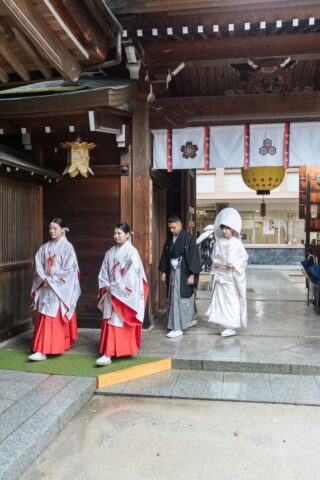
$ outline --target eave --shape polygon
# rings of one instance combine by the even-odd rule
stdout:
[[[60,174],[39,164],[32,156],[0,144],[0,174],[6,173],[10,173],[12,168],[16,172],[22,171],[25,172],[29,172],[32,177],[37,178],[33,176],[40,176],[45,178],[49,180],[53,179],[57,181],[63,178]],[[4,167],[4,170],[1,168]]]
[[[129,81],[119,88],[113,88],[109,86],[87,90],[78,91],[51,95],[42,95],[25,98],[0,98],[0,118],[7,119],[23,116],[33,116],[47,114],[57,114],[62,115],[66,112],[70,112],[83,111],[100,107],[121,108],[128,108],[128,104],[132,103],[135,97],[136,85]]]

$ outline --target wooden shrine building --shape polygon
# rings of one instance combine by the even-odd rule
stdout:
[[[100,326],[100,316],[96,306],[97,275],[105,250],[111,246],[113,225],[120,220],[128,221],[135,233],[134,242],[142,255],[151,287],[146,327],[165,303],[165,292],[159,281],[157,267],[161,248],[166,236],[166,215],[175,212],[180,214],[186,229],[195,234],[195,173],[193,169],[169,172],[153,169],[151,130],[202,126],[320,120],[320,4],[315,0],[128,0],[0,0],[0,337],[5,337],[30,326],[29,296],[35,251],[47,237],[48,222],[55,216],[63,217],[70,229],[69,237],[77,251],[81,273],[82,294],[78,310],[79,326]],[[97,146],[90,151],[90,167],[95,175],[71,177],[62,174],[67,164],[67,151],[60,145],[78,139]]]

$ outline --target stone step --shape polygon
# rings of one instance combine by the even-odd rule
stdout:
[[[239,372],[220,372],[193,370],[179,370],[176,369],[97,390],[96,393],[100,395],[109,395],[154,397],[210,400],[273,403],[278,403],[302,405],[320,405],[320,376],[312,375],[294,375]]]
[[[275,362],[265,361],[261,360],[257,361],[253,360],[251,361],[231,360],[212,360],[204,358],[200,359],[192,358],[172,358],[172,368],[186,370],[197,370],[223,372],[235,372],[258,373],[262,373],[296,375],[320,375],[320,363],[316,362],[305,363]]]
[[[0,404],[0,480],[14,480],[19,478],[22,474],[33,462],[91,397],[95,391],[96,383],[95,378],[34,374],[1,370],[0,378],[2,398]]]

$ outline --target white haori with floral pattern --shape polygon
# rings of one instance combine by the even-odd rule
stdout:
[[[121,302],[132,309],[136,314],[135,319],[143,323],[145,309],[144,282],[147,283],[147,279],[144,270],[138,251],[129,240],[120,246],[114,246],[106,252],[99,274],[99,289],[107,288],[98,305],[103,314],[103,318],[111,325],[119,327],[123,327],[123,320],[112,307],[112,297],[116,298]]]
[[[64,236],[57,241],[50,241],[40,247],[35,258],[35,274],[32,286],[31,294],[34,300],[31,308],[42,314],[52,317],[55,317],[60,309],[63,318],[66,317],[70,320],[75,311],[78,300],[81,292],[79,281],[79,268],[75,251],[71,243]],[[45,279],[49,285],[47,287],[43,286]]]

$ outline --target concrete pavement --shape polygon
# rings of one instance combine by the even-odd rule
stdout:
[[[152,329],[143,333],[142,356],[173,357],[174,371],[125,383],[97,392],[105,396],[90,401],[88,406],[97,401],[97,405],[115,405],[114,400],[123,405],[138,403],[145,406],[145,400],[136,397],[148,396],[151,403],[157,400],[150,397],[168,397],[159,401],[161,405],[188,405],[185,399],[202,399],[201,405],[207,404],[206,399],[215,400],[212,404],[220,405],[219,400],[315,405],[320,405],[320,318],[311,307],[307,307],[304,281],[298,270],[260,269],[248,268],[248,303],[249,319],[248,328],[239,332],[237,336],[223,339],[220,335],[221,328],[207,323],[204,313],[210,302],[210,278],[203,274],[199,291],[198,310],[198,325],[190,329],[181,338],[169,339],[165,336],[166,328],[164,316],[158,318]],[[94,380],[69,377],[61,377],[4,371],[0,371],[0,418],[2,437],[0,463],[0,480],[15,480],[35,459],[89,399],[94,391]],[[68,354],[79,353],[98,353],[99,329],[80,330],[80,338],[77,344]],[[30,331],[1,344],[0,348],[25,350],[27,355],[31,342],[32,332]],[[31,478],[70,478],[67,476],[46,476],[42,474]],[[99,437],[94,440],[96,447],[100,449]],[[264,478],[278,478],[272,475]]]
[[[320,458],[319,435],[320,423],[319,408],[313,407],[244,403],[198,401],[194,400],[115,397],[99,397],[95,396],[59,435],[21,478],[21,480],[67,480],[74,478],[81,480],[210,480],[287,480],[319,480]]]

